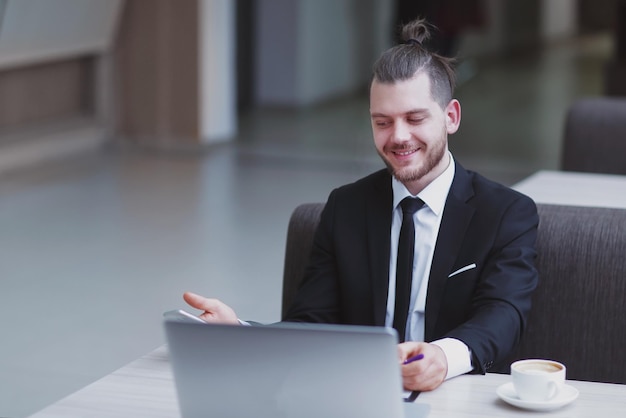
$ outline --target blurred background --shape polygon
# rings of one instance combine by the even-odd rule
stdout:
[[[564,119],[568,106],[580,97],[625,95],[626,2],[621,0],[119,0],[0,0],[0,361],[0,417],[25,417],[163,344],[161,312],[183,307],[182,292],[189,290],[220,298],[235,308],[241,318],[267,322],[279,321],[283,255],[288,218],[297,204],[324,201],[331,189],[383,167],[374,149],[370,131],[367,90],[373,61],[396,40],[398,24],[424,15],[439,28],[429,46],[442,54],[457,57],[458,88],[456,94],[464,109],[460,131],[449,139],[452,152],[461,164],[509,186],[540,169],[559,169]]]

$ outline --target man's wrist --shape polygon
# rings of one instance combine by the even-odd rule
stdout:
[[[450,338],[444,338],[432,342],[433,345],[436,345],[441,348],[446,357],[448,368],[445,380],[470,372],[472,370],[471,353],[467,345],[458,339]]]

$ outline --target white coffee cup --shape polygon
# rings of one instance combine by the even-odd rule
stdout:
[[[517,361],[511,364],[511,374],[514,387],[517,394],[520,399],[526,401],[549,401],[558,395],[564,384],[566,373],[566,367],[562,364],[556,361],[541,359],[528,359]]]

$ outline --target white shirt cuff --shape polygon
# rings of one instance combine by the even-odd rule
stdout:
[[[248,326],[252,325],[248,322],[240,319],[237,319],[240,325]]]
[[[444,338],[432,342],[432,344],[439,346],[443,351],[446,356],[448,368],[445,380],[470,372],[473,368],[471,362],[471,354],[469,349],[465,343],[457,339],[451,338]]]

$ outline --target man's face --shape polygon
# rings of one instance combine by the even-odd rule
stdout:
[[[447,135],[457,131],[460,120],[460,104],[454,99],[443,109],[432,99],[429,79],[426,74],[420,73],[408,80],[391,83],[381,83],[376,81],[372,83],[370,95],[370,113],[374,140],[377,151],[393,175],[413,193],[417,193],[444,171],[448,164],[447,151]]]

